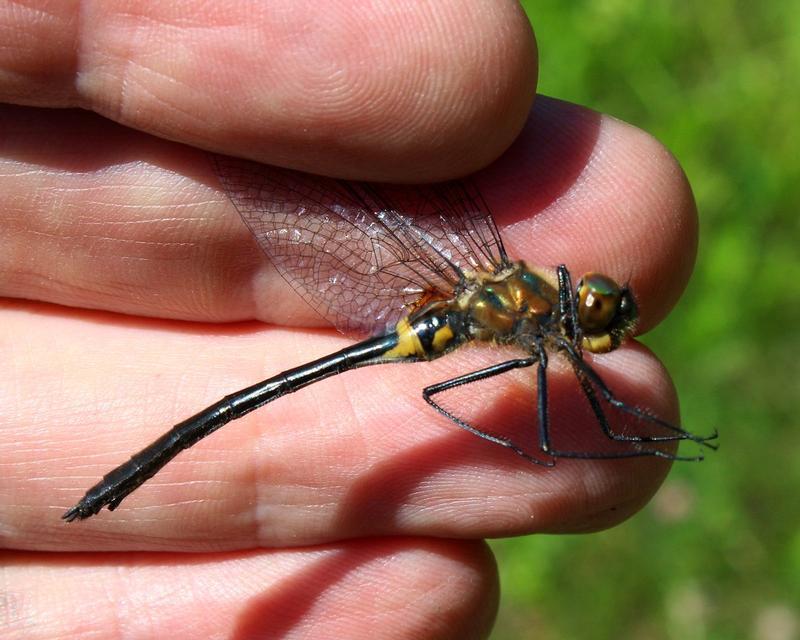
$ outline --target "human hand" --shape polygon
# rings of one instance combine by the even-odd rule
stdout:
[[[118,629],[136,637],[164,637],[175,626],[183,637],[229,634],[281,636],[313,629],[319,637],[437,637],[480,637],[492,623],[497,587],[493,563],[480,537],[594,529],[613,525],[643,505],[663,478],[667,465],[655,460],[562,462],[544,471],[471,437],[432,412],[419,396],[424,386],[498,359],[476,349],[432,363],[348,372],[247,416],[176,460],[113,512],[67,527],[59,517],[100,476],[175,423],[229,392],[342,347],[348,341],[326,330],[267,263],[217,186],[205,154],[177,142],[343,177],[404,181],[443,178],[477,169],[500,153],[526,119],[534,83],[535,52],[524,18],[513,3],[485,5],[435,4],[440,23],[422,15],[378,19],[363,5],[331,8],[321,24],[290,2],[277,23],[237,3],[213,15],[180,15],[119,13],[107,2],[95,13],[44,20],[16,13],[17,26],[36,46],[6,50],[1,94],[7,102],[45,107],[81,105],[135,129],[87,113],[8,107],[0,111],[2,158],[0,280],[0,355],[7,371],[0,379],[0,505],[4,539],[4,602],[11,632],[36,628],[45,637]],[[643,329],[659,322],[677,298],[692,266],[696,236],[692,196],[674,160],[650,137],[615,120],[554,100],[539,98],[514,147],[478,177],[512,256],[543,266],[566,262],[575,273],[596,269],[630,281],[641,305]],[[620,396],[673,419],[676,402],[663,370],[643,348],[631,344],[594,362]],[[590,412],[578,406],[568,371],[553,374],[554,426],[568,437],[597,429]],[[529,387],[513,395],[505,407],[533,406]],[[62,65],[58,60],[74,38],[82,55]],[[506,414],[483,417],[502,429]],[[253,318],[271,325],[226,323]]]

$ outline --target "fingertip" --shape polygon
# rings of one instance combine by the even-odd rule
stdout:
[[[661,321],[673,308],[685,290],[695,265],[699,241],[699,228],[698,213],[691,185],[677,158],[654,136],[632,125],[616,122],[621,141],[629,150],[628,157],[620,163],[621,186],[623,197],[628,194],[631,203],[638,207],[638,215],[626,217],[625,221],[633,230],[629,242],[631,251],[627,260],[631,268],[630,281],[642,311],[636,333],[645,333]]]

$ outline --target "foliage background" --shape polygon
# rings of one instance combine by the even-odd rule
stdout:
[[[533,0],[522,2],[536,29],[541,61],[539,91],[609,113],[651,132],[675,153],[690,178],[700,210],[701,240],[697,269],[686,294],[669,319],[643,339],[671,370],[681,397],[683,422],[700,430],[712,425],[721,428],[721,449],[702,464],[677,464],[655,501],[633,519],[611,531],[583,536],[534,536],[491,543],[499,558],[503,593],[501,611],[492,640],[628,638],[656,639],[745,638],[783,640],[800,637],[800,365],[800,237],[797,212],[800,204],[800,3],[795,1],[752,3],[733,0],[708,0],[698,3],[640,0],[571,1]]]

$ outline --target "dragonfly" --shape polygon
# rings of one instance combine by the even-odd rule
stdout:
[[[520,356],[425,387],[421,397],[436,411],[462,429],[538,465],[553,466],[559,458],[606,459],[652,456],[674,460],[701,460],[704,455],[682,456],[663,444],[690,440],[700,448],[717,449],[718,434],[697,435],[619,399],[584,357],[584,351],[599,355],[616,349],[632,334],[639,313],[631,288],[595,271],[582,276],[573,288],[571,275],[564,264],[550,270],[510,259],[487,203],[473,179],[408,188],[344,181],[213,154],[212,163],[222,187],[261,248],[286,281],[324,318],[345,334],[372,336],[331,354],[280,373],[227,396],[180,423],[107,474],[61,517],[67,521],[87,519],[106,507],[112,512],[123,500],[180,453],[232,421],[311,384],[356,368],[389,363],[431,362],[469,343],[481,342],[515,347]],[[536,405],[538,452],[535,456],[508,438],[477,427],[443,406],[437,394],[529,367],[536,367]],[[547,374],[550,355],[559,355],[568,361],[601,432],[609,440],[627,443],[625,449],[610,451],[563,450],[552,443]],[[608,406],[658,430],[656,434],[615,430],[605,412]]]

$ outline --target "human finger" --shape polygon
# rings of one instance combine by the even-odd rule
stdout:
[[[94,111],[127,126],[182,143],[278,165],[340,177],[408,182],[442,179],[472,172],[499,155],[519,132],[536,90],[536,45],[526,16],[515,0],[486,3],[477,0],[400,4],[387,0],[329,3],[323,9],[316,3],[285,0],[281,2],[185,2],[178,4],[116,2],[7,5],[0,13],[0,30],[10,37],[0,56],[0,100],[20,104],[53,107],[73,106]]]
[[[164,638],[178,632],[181,638],[298,636],[372,638],[378,628],[382,638],[478,638],[487,636],[496,611],[498,589],[495,565],[487,548],[482,543],[409,539],[359,540],[325,547],[279,551],[258,550],[229,553],[176,554],[126,553],[89,554],[5,552],[0,565],[4,638],[111,637]]]

